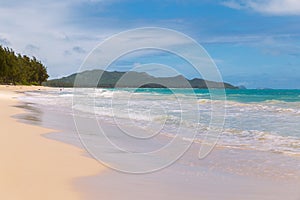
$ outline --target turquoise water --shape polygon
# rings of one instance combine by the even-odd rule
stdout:
[[[260,102],[274,100],[288,102],[300,102],[300,90],[227,90],[226,92],[227,96],[227,100],[231,101],[246,102]]]
[[[103,89],[83,88],[74,90],[70,89],[48,91],[46,92],[34,92],[24,98],[31,102],[62,112],[72,111],[73,110],[82,112],[92,117],[96,117],[100,120],[121,124],[123,126],[139,127],[148,131],[157,130],[169,136],[179,134],[184,137],[190,132],[197,130],[197,137],[200,141],[211,123],[213,107],[220,108],[220,115],[224,114],[224,124],[222,124],[222,133],[218,144],[222,146],[238,148],[247,148],[275,152],[300,155],[300,90],[225,90],[226,101],[223,101],[222,90],[188,89],[154,89],[150,88],[130,89]],[[177,131],[180,126],[184,131]],[[212,93],[214,98],[210,99]]]
[[[261,89],[240,89],[238,90],[226,90],[226,98],[228,101],[245,102],[260,102],[274,100],[278,101],[291,102],[300,102],[300,90],[289,90]],[[211,98],[209,89],[172,89],[158,88],[160,89],[154,88],[140,88],[133,91],[140,93],[149,93],[168,94],[172,94],[173,92],[181,94],[190,95],[194,94],[199,95],[199,98],[209,99]],[[118,90],[130,91],[133,89],[119,89]],[[218,90],[210,90],[214,93],[218,94]]]

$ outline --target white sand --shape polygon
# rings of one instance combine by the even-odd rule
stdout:
[[[20,123],[10,116],[24,112],[22,110],[13,106],[18,104],[16,98],[18,94],[14,91],[39,90],[43,90],[46,88],[40,87],[0,86],[0,120],[1,118],[0,133],[1,138],[0,143],[0,199],[11,200],[56,200],[60,199],[67,200],[73,200],[82,199],[80,194],[72,185],[72,181],[76,178],[94,175],[99,173],[103,168],[97,161],[83,156],[83,150],[66,144],[44,138],[40,135],[53,131],[48,129]]]

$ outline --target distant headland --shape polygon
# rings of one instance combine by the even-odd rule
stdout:
[[[220,82],[209,81],[199,78],[195,78],[190,80],[180,75],[172,77],[155,77],[148,74],[144,72],[138,72],[132,71],[128,72],[110,71],[105,71],[97,69],[73,74],[69,76],[58,79],[53,79],[43,83],[44,86],[55,87],[90,87],[113,88],[137,88],[135,87],[144,88],[197,88],[202,89],[213,88],[217,89],[221,88],[230,89],[237,89],[239,88],[228,83]]]

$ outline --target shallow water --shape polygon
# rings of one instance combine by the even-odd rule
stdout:
[[[44,92],[30,92],[22,100],[31,102],[46,106],[49,109],[72,113],[73,111],[105,121],[116,123],[125,128],[126,133],[126,126],[138,127],[151,132],[150,135],[163,134],[168,136],[179,135],[186,138],[188,136],[195,136],[198,140],[202,140],[208,128],[221,128],[218,145],[226,147],[255,149],[265,151],[283,153],[293,155],[300,155],[300,90],[226,90],[226,102],[221,100],[223,97],[218,90],[211,91],[198,89],[194,90],[186,89],[145,89],[137,90],[127,89],[70,89],[56,90]],[[222,122],[214,126],[211,119],[219,113],[219,119],[224,119],[224,127]],[[178,131],[184,129],[184,134]],[[210,98],[213,92],[213,100]],[[215,107],[219,110],[214,111]],[[194,134],[195,129],[197,133]]]
[[[75,181],[76,187],[85,192],[84,199],[98,199],[104,196],[114,199],[197,199],[201,198],[206,199],[289,199],[293,200],[300,197],[298,189],[300,185],[300,159],[298,155],[299,149],[296,145],[299,140],[298,129],[292,117],[297,116],[298,102],[273,101],[267,100],[258,102],[247,102],[227,101],[226,107],[227,111],[225,127],[216,147],[205,159],[199,160],[197,156],[203,139],[199,133],[194,144],[182,157],[170,166],[154,173],[139,175],[126,174],[112,170],[108,170],[99,176],[82,178]],[[29,112],[17,117],[29,123],[33,123],[62,131],[48,134],[45,137],[68,143],[83,148],[82,141],[95,141],[95,149],[105,153],[110,157],[117,154],[122,155],[117,151],[108,147],[100,146],[97,142],[97,124],[92,123],[93,118],[98,121],[114,143],[130,151],[145,152],[153,151],[163,146],[173,138],[175,134],[187,134],[176,132],[176,118],[179,108],[175,108],[174,97],[154,93],[154,95],[143,92],[137,94],[132,103],[136,108],[130,113],[148,110],[144,105],[150,105],[153,101],[157,102],[164,101],[164,107],[169,106],[167,110],[170,116],[164,117],[169,120],[160,132],[161,134],[146,140],[134,140],[130,137],[119,135],[123,131],[116,126],[119,125],[127,131],[137,133],[136,128],[145,127],[149,131],[161,126],[160,120],[144,118],[126,118],[126,110],[122,110],[122,104],[127,106],[124,96],[128,96],[128,91],[117,91],[118,98],[114,98],[117,104],[116,115],[112,115],[108,105],[111,104],[110,98],[114,95],[112,90],[93,89],[81,92],[82,97],[89,95],[93,97],[97,96],[95,102],[85,101],[79,112],[75,111],[85,122],[86,133],[79,138],[74,125],[72,106],[73,91],[69,89],[53,89],[53,91],[43,92],[30,92],[21,99],[27,106],[23,106]],[[200,105],[201,111],[209,115],[209,109],[211,101],[203,98],[196,98],[197,105]],[[186,123],[182,125],[185,131],[194,130],[193,121],[188,119],[189,115],[185,115]],[[157,109],[151,117],[164,113]],[[100,109],[108,109],[107,114],[99,113]],[[277,125],[273,124],[272,120],[279,118]],[[188,105],[184,108],[191,109],[193,105]],[[284,125],[290,132],[285,133]],[[130,165],[131,160],[123,160]],[[148,163],[139,163],[139,165],[148,165]],[[97,105],[95,110],[90,106]],[[278,112],[278,108],[283,109],[283,111]],[[200,127],[204,132],[206,127]],[[120,155],[117,159],[124,159]],[[186,98],[185,94],[179,94]],[[218,100],[212,102],[218,104]],[[113,120],[112,116],[118,118]],[[270,114],[271,119],[267,120]],[[203,126],[208,122],[204,121]],[[187,97],[187,102],[191,101]],[[239,109],[244,109],[244,113]]]

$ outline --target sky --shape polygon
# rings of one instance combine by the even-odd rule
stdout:
[[[50,78],[62,77],[76,72],[89,54],[97,45],[114,34],[131,29],[146,27],[158,27],[171,29],[183,33],[197,41],[207,52],[216,64],[224,81],[237,85],[243,85],[249,88],[300,88],[300,0],[175,0],[150,0],[146,1],[136,0],[31,0],[24,1],[16,0],[5,1],[0,0],[0,45],[13,48],[16,52],[36,57],[47,66]],[[123,70],[130,66],[134,66],[138,63],[154,62],[144,55],[138,57],[130,56],[126,59],[121,59],[115,67],[118,70]],[[164,52],[156,57],[156,62],[162,62],[167,59],[173,61],[167,64],[179,67],[179,62],[172,56],[166,57]],[[181,68],[183,74],[189,78],[193,78],[193,73]]]

